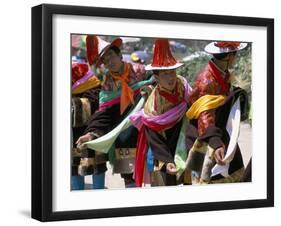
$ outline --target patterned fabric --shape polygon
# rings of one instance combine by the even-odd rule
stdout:
[[[208,65],[198,74],[195,83],[194,87],[190,95],[190,101],[192,104],[201,97],[207,94],[212,95],[227,95],[230,89],[229,72],[224,73],[217,68],[214,64],[213,61],[209,61]],[[210,110],[202,113],[201,114],[198,119],[198,129],[199,135],[203,135],[207,128],[215,124],[216,117],[214,110]],[[222,88],[221,84],[224,84]]]
[[[90,118],[90,115],[94,113],[98,108],[98,104],[99,88],[92,88],[82,93],[75,95],[72,96],[72,148],[71,156],[72,164],[71,162],[72,167],[72,171],[71,169],[72,176],[77,176],[81,169],[82,168],[79,168],[81,157],[85,154],[76,148],[73,148],[77,145],[75,143],[79,137],[83,135]],[[105,165],[103,168],[99,167],[99,172],[100,172],[102,168],[103,173],[106,169]],[[90,167],[92,170],[93,171],[93,167]],[[90,160],[89,164],[92,161]]]
[[[174,93],[169,92],[165,90],[158,85],[155,88],[152,92],[147,101],[144,107],[144,112],[146,115],[153,116],[160,115],[166,112],[176,106],[181,102],[183,101],[185,91],[184,82],[184,78],[180,76],[178,76],[176,87],[176,89]],[[177,101],[170,100],[174,97]],[[171,99],[167,98],[167,96],[172,98]]]
[[[91,115],[91,106],[90,101],[86,98],[73,97],[72,100],[72,126],[73,128],[87,125],[88,122]]]
[[[136,185],[140,187],[142,185],[146,170],[147,167],[145,165],[147,151],[149,147],[148,143],[147,138],[150,138],[146,131],[146,130],[150,130],[163,134],[163,139],[167,139],[165,135],[165,131],[175,126],[181,120],[185,110],[186,112],[189,87],[185,79],[179,76],[178,77],[175,93],[167,93],[163,94],[164,90],[163,90],[157,85],[149,97],[145,105],[144,109],[139,112],[135,114],[130,118],[134,125],[140,130],[138,139],[137,144],[137,150],[135,172],[135,177]],[[158,155],[152,147],[152,152],[154,152],[156,160],[159,160]],[[178,156],[177,161],[179,162],[184,155],[180,153]],[[186,151],[187,150],[182,148],[182,145],[178,145],[180,151]],[[175,151],[176,147],[172,150]],[[179,110],[176,114],[175,112]],[[174,152],[173,156],[176,154]],[[174,161],[172,157],[172,162]]]
[[[219,103],[217,108],[204,109],[199,112],[199,117],[195,117],[190,126],[195,127],[197,134],[191,134],[191,129],[187,129],[187,137],[190,141],[186,143],[193,144],[190,148],[187,163],[187,167],[197,172],[200,177],[200,183],[229,182],[238,182],[240,173],[244,169],[242,157],[238,144],[236,145],[232,160],[230,161],[227,176],[220,173],[216,175],[212,174],[216,162],[214,159],[214,153],[217,148],[221,147],[225,147],[225,154],[228,149],[230,140],[230,135],[227,130],[227,125],[230,113],[233,106],[237,99],[244,95],[244,91],[239,88],[230,90],[230,86],[228,73],[223,73],[210,61],[206,68],[197,75],[195,86],[191,94],[190,99],[193,104],[201,98],[207,95],[219,95],[224,96],[223,106]],[[225,89],[221,84],[223,80]],[[218,76],[220,76],[220,80],[218,80]],[[243,106],[245,102],[240,105]]]

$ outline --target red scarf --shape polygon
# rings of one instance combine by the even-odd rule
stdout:
[[[172,127],[177,121],[176,121],[166,125],[160,125],[156,123],[152,122],[151,122],[148,124],[144,124],[141,128],[138,136],[136,150],[135,169],[135,173],[134,178],[135,176],[135,182],[137,187],[141,187],[143,182],[144,172],[145,162],[146,158],[147,146],[147,141],[145,133],[145,126],[157,132],[159,132]]]
[[[160,88],[158,85],[158,93],[168,101],[171,103],[175,104],[176,105],[180,103],[180,101],[178,89],[178,83],[176,83],[175,90],[176,90],[175,94],[172,94],[167,92],[163,90],[160,90]],[[154,103],[155,107],[156,112],[157,110],[157,103],[156,98]]]
[[[225,78],[222,77],[222,73],[216,66],[212,61],[209,61],[209,66],[213,73],[212,74],[213,76],[220,86],[222,91],[222,94],[228,94],[230,87],[229,81],[230,75],[228,71],[226,73]]]
[[[164,97],[165,99],[174,104],[178,104],[180,101],[179,95],[178,92],[178,83],[176,83],[175,90],[176,90],[175,94],[172,94],[162,90],[161,91],[159,87],[158,86],[158,91],[160,95]]]

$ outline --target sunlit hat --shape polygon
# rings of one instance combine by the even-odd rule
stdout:
[[[176,61],[171,52],[168,39],[156,39],[155,42],[153,57],[152,63],[146,66],[145,69],[146,70],[170,70],[175,69],[183,65],[183,64]]]
[[[115,46],[119,48],[122,44],[122,39],[118,38],[114,40],[110,43],[106,41],[105,41],[99,37],[94,35],[87,35],[86,40],[87,58],[90,65],[96,64],[95,65],[97,68],[101,63],[101,57],[113,46]]]
[[[73,63],[72,66],[72,94],[77,94],[82,93],[92,88],[98,87],[100,85],[100,81],[99,80],[89,68],[87,64],[83,63]]]
[[[205,51],[206,52],[210,54],[217,54],[226,53],[235,52],[244,49],[247,45],[247,43],[236,42],[230,41],[215,41],[217,42],[212,42],[207,45],[206,44]]]

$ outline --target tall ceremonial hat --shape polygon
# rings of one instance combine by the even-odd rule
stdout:
[[[247,43],[236,42],[232,41],[214,41],[216,42],[212,42],[207,45],[206,44],[205,51],[206,52],[210,54],[218,54],[234,52],[244,49],[247,45]]]
[[[155,40],[154,50],[152,63],[146,66],[145,69],[146,70],[170,70],[175,69],[183,65],[183,63],[180,63],[176,61],[171,52],[169,43],[168,39],[165,39],[159,38]]]
[[[87,35],[86,40],[87,58],[90,65],[96,64],[94,65],[97,67],[99,67],[101,63],[101,58],[111,47],[115,46],[119,48],[122,44],[122,39],[118,38],[115,39],[110,43],[104,40],[97,36],[93,35]]]

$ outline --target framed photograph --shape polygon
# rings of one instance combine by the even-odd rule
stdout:
[[[266,207],[274,207],[274,19],[210,15],[125,9],[43,4],[32,8],[32,218],[42,221],[48,221],[129,216]]]

